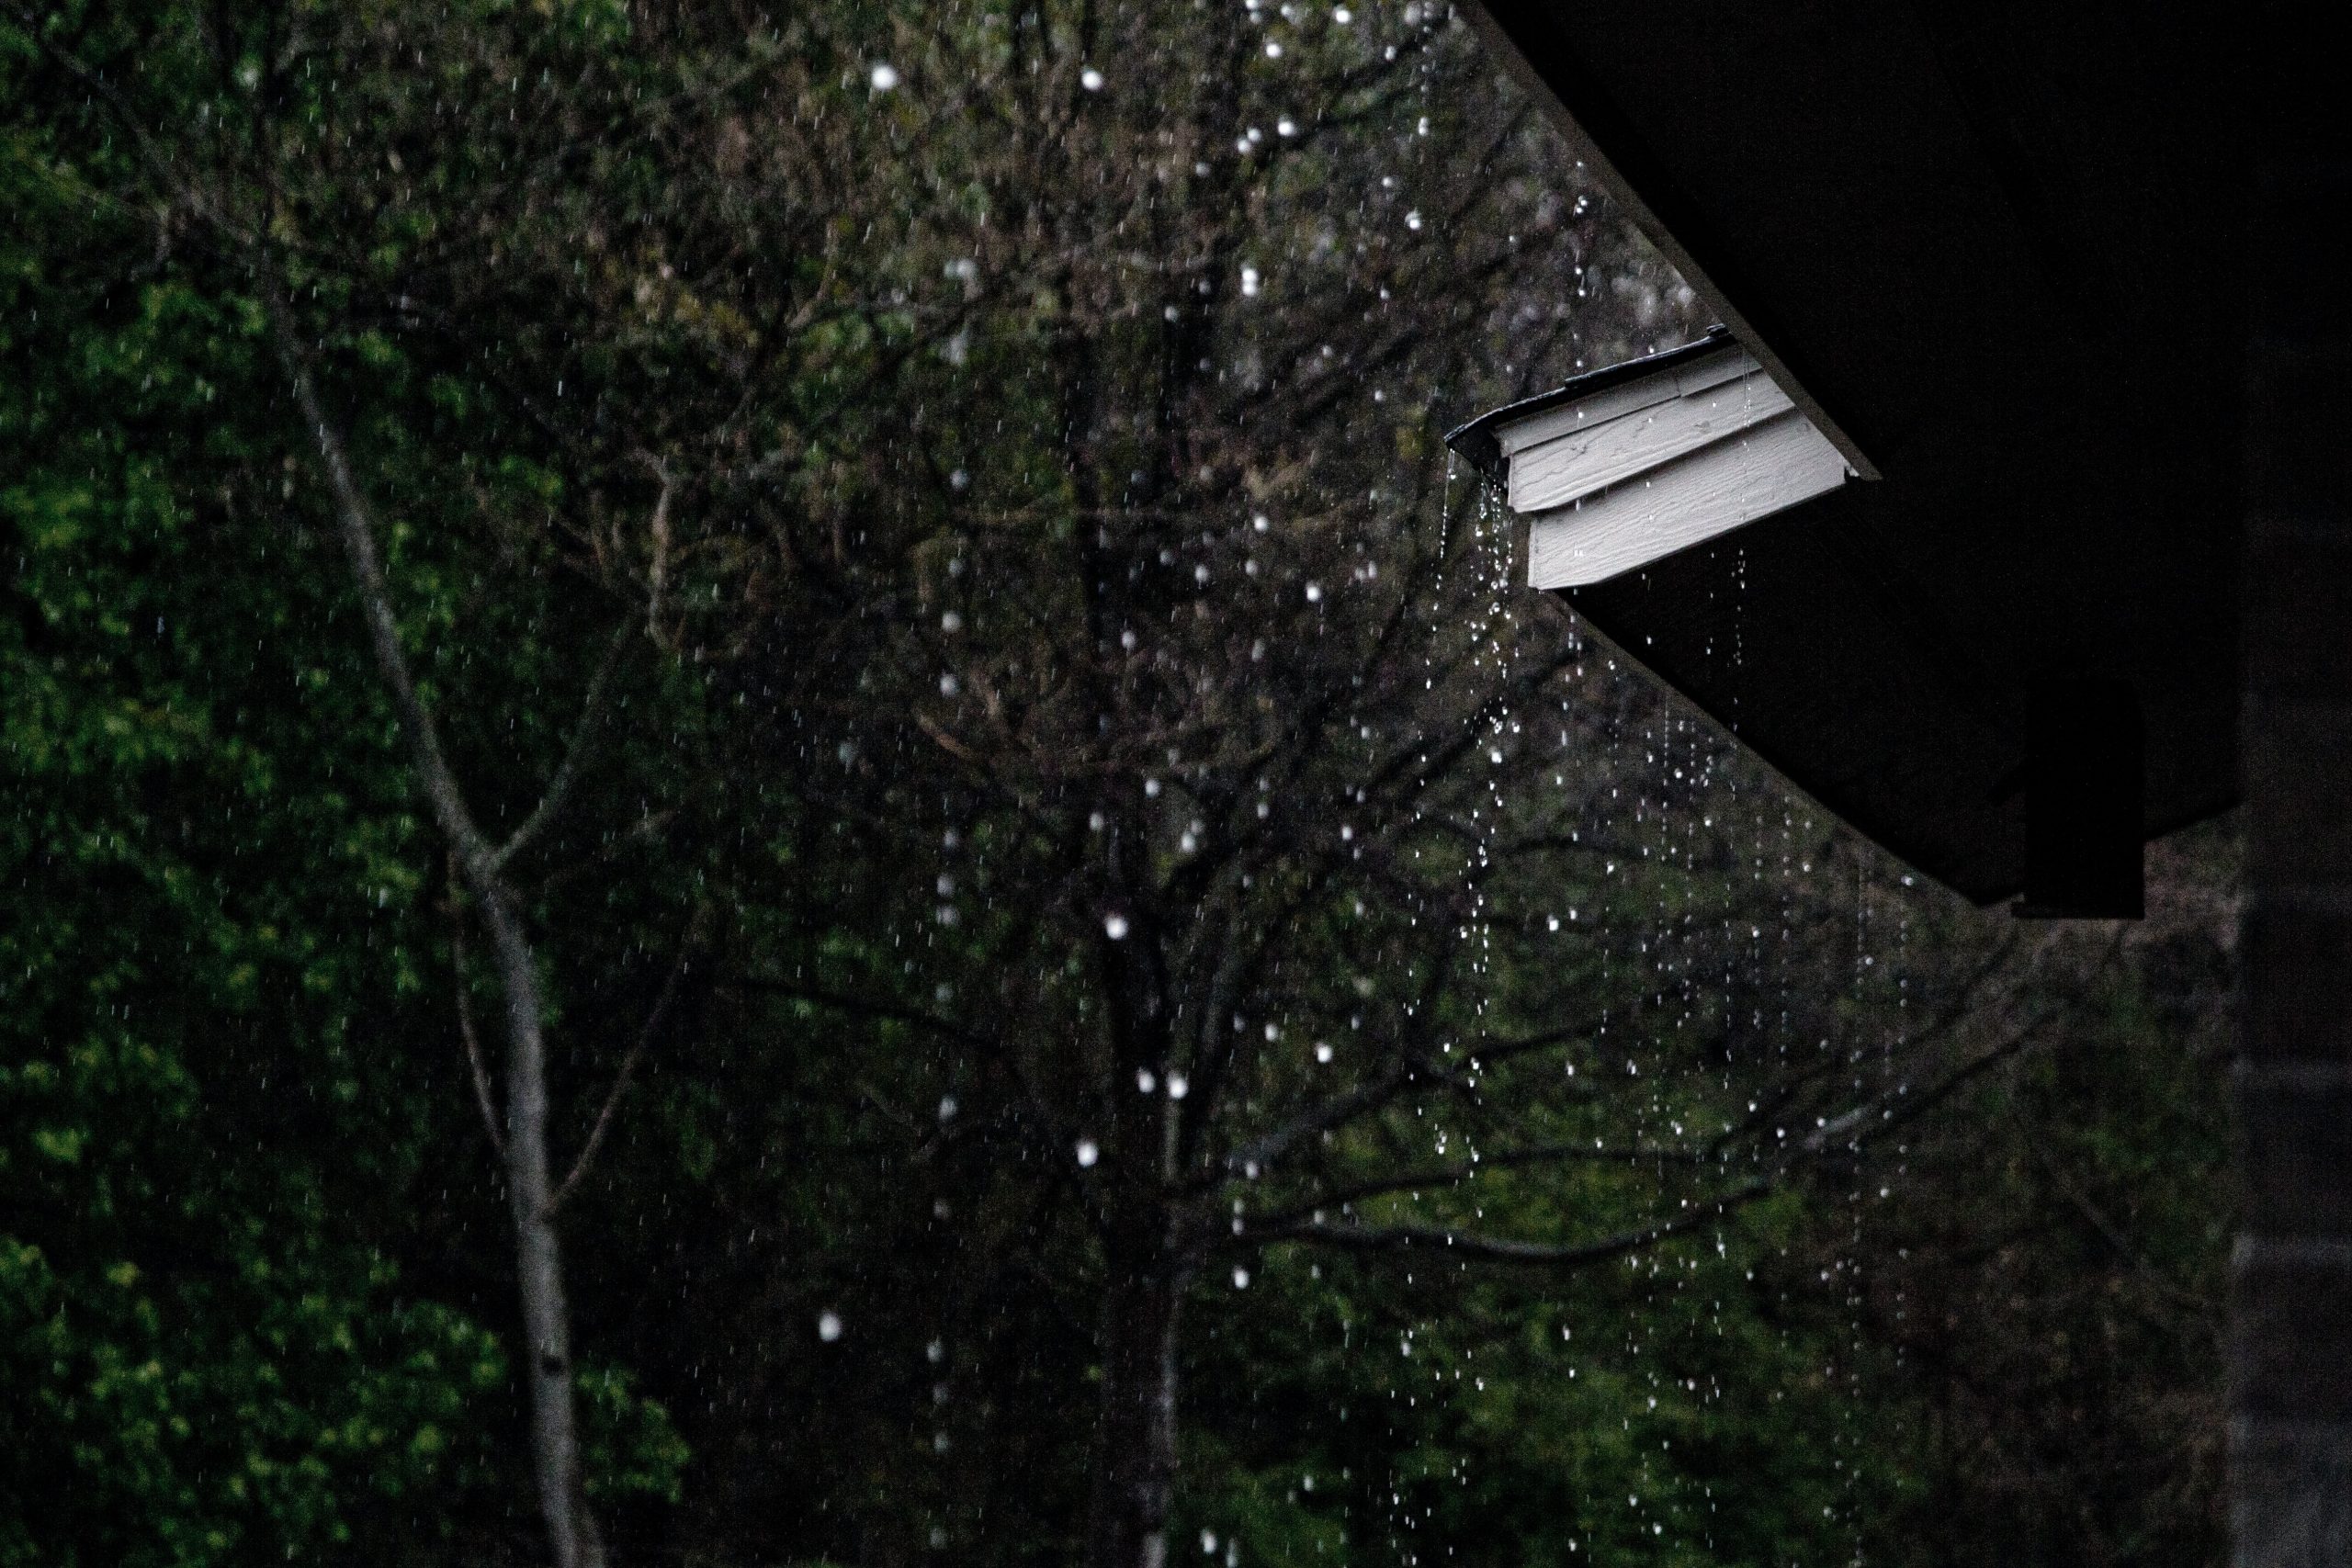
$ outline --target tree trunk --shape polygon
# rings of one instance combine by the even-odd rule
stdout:
[[[254,259],[268,285],[265,296],[281,356],[329,481],[337,525],[363,610],[378,667],[395,708],[421,785],[481,911],[494,951],[508,1032],[507,1114],[503,1151],[514,1221],[537,1480],[558,1568],[605,1568],[601,1539],[588,1510],[580,1469],[569,1345],[569,1327],[547,1140],[548,1087],[542,1027],[543,1005],[535,954],[500,872],[500,856],[478,827],[409,670],[378,547],[373,510],[351,467],[343,439],[318,396],[274,264],[264,253]]]
[[[1090,1568],[1164,1568],[1168,1556],[1166,1529],[1176,1473],[1176,1337],[1186,1270],[1171,1246],[1161,1236],[1110,1249],[1101,1330],[1101,1390],[1094,1445],[1088,1552]]]
[[[504,1157],[516,1244],[518,1285],[526,1348],[525,1373],[530,1393],[534,1457],[540,1498],[559,1568],[603,1568],[605,1554],[586,1500],[580,1468],[560,1245],[552,1210],[553,1190],[547,1132],[548,1102],[538,982],[533,955],[514,913],[494,885],[481,898],[497,957],[509,1032]]]

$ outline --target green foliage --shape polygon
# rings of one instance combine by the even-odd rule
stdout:
[[[389,1559],[460,1533],[469,1506],[492,1506],[519,1471],[505,1428],[513,1395],[502,1298],[420,1294],[401,1239],[484,1169],[475,1150],[450,1147],[448,1033],[432,920],[435,852],[419,825],[331,555],[313,529],[257,313],[232,275],[148,266],[138,211],[89,197],[85,180],[123,173],[124,147],[79,168],[74,139],[16,123],[0,159],[9,231],[0,243],[0,312],[9,323],[0,383],[0,547],[8,565],[0,635],[0,878],[11,891],[0,929],[0,1561],[148,1563]],[[536,612],[509,599],[469,617],[453,562],[436,560],[413,511],[392,545],[413,629],[453,672]],[[661,1410],[616,1375],[594,1377],[600,1485],[673,1495],[684,1454]],[[404,396],[406,360],[378,333],[359,345],[379,383]],[[543,679],[563,654],[545,647],[540,661],[503,661],[506,679]],[[382,428],[395,472],[403,428]]]
[[[492,1467],[483,1408],[506,1379],[497,1338],[464,1312],[408,1295],[363,1217],[421,1179],[422,1086],[376,1052],[377,1020],[419,986],[413,951],[386,928],[417,893],[395,817],[353,821],[350,798],[388,774],[309,649],[288,646],[287,633],[315,613],[270,533],[222,527],[225,502],[172,476],[231,475],[268,447],[219,420],[215,395],[252,370],[228,317],[183,287],[125,288],[119,310],[80,316],[56,257],[11,256],[8,315],[30,327],[0,405],[11,483],[0,497],[0,534],[13,560],[0,643],[0,682],[10,694],[1,761],[0,874],[16,892],[0,940],[9,1043],[0,1065],[0,1178],[10,1192],[0,1312],[6,1466],[0,1470],[0,1551],[12,1562],[204,1562],[347,1551],[376,1517],[480,1483]],[[309,726],[363,743],[321,750]]]

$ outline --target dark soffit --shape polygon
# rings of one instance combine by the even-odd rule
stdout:
[[[2152,837],[2222,811],[2236,799],[2238,320],[2233,288],[2241,195],[2226,23],[2127,7],[1693,0],[1487,0],[1481,28],[1688,279],[1866,476],[1816,501],[1566,598],[1596,629],[1731,730],[1800,788],[1913,864],[1980,903],[2015,894],[2023,880],[2025,732],[2030,693],[2045,679],[2120,678],[2138,695],[2148,736],[2144,829]],[[1474,458],[1483,419],[1457,432]]]

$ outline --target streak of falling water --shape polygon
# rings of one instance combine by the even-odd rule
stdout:
[[[1521,650],[1518,612],[1511,594],[1510,516],[1490,487],[1464,477],[1448,457],[1430,595],[1434,607],[1423,652],[1424,692],[1433,694],[1433,716],[1463,701],[1465,685],[1479,698],[1468,761],[1472,789],[1465,806],[1473,827],[1454,897],[1422,907],[1420,916],[1445,920],[1451,940],[1459,943],[1470,1015],[1461,1035],[1440,1037],[1441,1055],[1462,1066],[1476,1107],[1482,1048],[1488,1038],[1491,990],[1498,982],[1488,877],[1510,792],[1507,783],[1521,735],[1521,721],[1504,694]],[[1400,1413],[1451,1404],[1464,1387],[1478,1388],[1476,1363],[1448,1349],[1447,1319],[1416,1315],[1406,1322],[1389,1371],[1388,1397]],[[1426,1561],[1428,1516],[1423,1491],[1432,1477],[1411,1474],[1409,1468],[1391,1473],[1386,1490],[1386,1533],[1402,1563]],[[1431,1158],[1448,1165],[1478,1158],[1473,1128],[1439,1112],[1425,1124]],[[1432,1264],[1449,1278],[1468,1279],[1466,1263]],[[1442,1477],[1451,1485],[1467,1485],[1470,1480],[1459,1462]],[[1470,504],[1458,505],[1464,481],[1472,485]]]

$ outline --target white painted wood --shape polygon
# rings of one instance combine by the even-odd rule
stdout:
[[[1567,504],[1792,409],[1792,400],[1758,371],[1521,449],[1510,457],[1508,480],[1509,502],[1518,512],[1539,512]]]
[[[1540,589],[1579,587],[1600,582],[1838,487],[1849,475],[1845,457],[1793,408],[1727,438],[1721,439],[1577,503],[1532,515],[1529,531],[1529,585]]]
[[[1599,582],[1833,489],[1852,472],[1843,455],[1745,348],[1732,343],[1679,369],[1652,373],[1510,423],[1496,433],[1506,459],[1508,499],[1513,511],[1528,518],[1529,581],[1537,588],[1576,587]]]
[[[1738,344],[1727,344],[1716,354],[1704,356],[1682,367],[1628,381],[1567,403],[1558,405],[1497,429],[1498,448],[1508,457],[1529,447],[1591,425],[1616,419],[1663,401],[1698,392],[1728,380],[1759,371],[1758,362]]]

